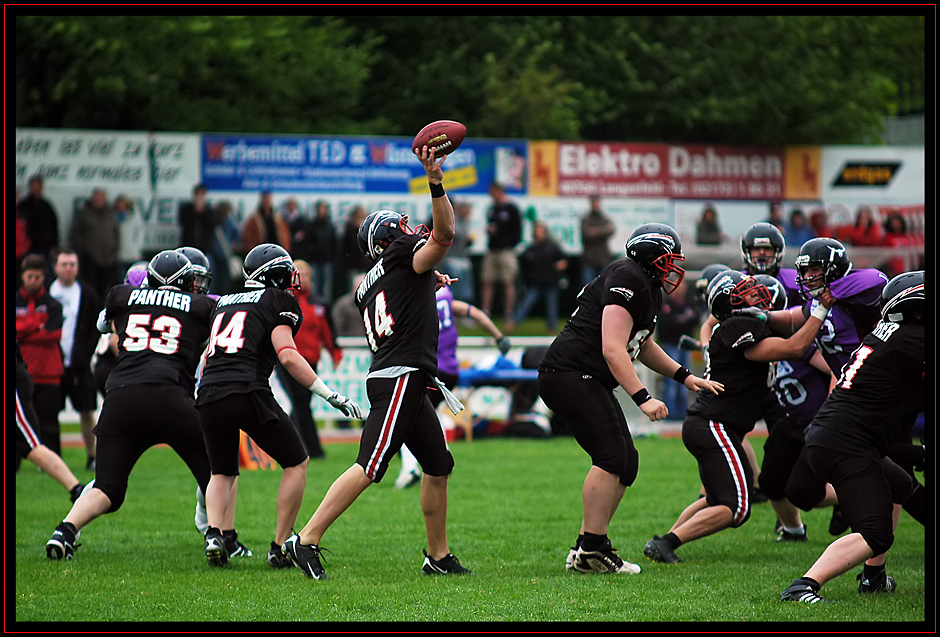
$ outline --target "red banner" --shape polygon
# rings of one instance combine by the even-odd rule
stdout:
[[[779,199],[783,197],[784,169],[784,149],[764,147],[612,143],[571,143],[559,142],[558,147],[558,195],[565,196],[652,197],[729,200]]]

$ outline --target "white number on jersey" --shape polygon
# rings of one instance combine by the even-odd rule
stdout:
[[[182,329],[182,325],[176,318],[166,315],[160,316],[152,320],[151,314],[130,314],[125,331],[125,338],[122,344],[125,351],[132,352],[142,351],[146,349],[162,354],[175,354],[179,349],[179,339]],[[151,330],[157,333],[151,337]]]
[[[387,312],[387,304],[384,290],[378,293],[374,302],[374,329],[369,317],[369,308],[367,307],[363,314],[363,319],[367,337],[370,347],[374,353],[378,350],[377,338],[393,336],[394,332],[393,327],[395,323],[394,317]]]
[[[246,311],[238,311],[233,314],[226,327],[220,331],[221,324],[225,314],[218,314],[213,323],[210,335],[207,357],[214,355],[216,346],[223,348],[226,354],[233,354],[240,350],[244,344],[244,340],[243,335],[247,313]]]

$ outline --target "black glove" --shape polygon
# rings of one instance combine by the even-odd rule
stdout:
[[[496,343],[499,350],[502,355],[507,354],[511,347],[510,339],[505,335],[497,339]]]

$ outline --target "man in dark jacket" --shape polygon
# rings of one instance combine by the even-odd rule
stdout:
[[[99,299],[93,287],[78,280],[79,264],[77,253],[70,250],[63,250],[57,254],[54,267],[56,278],[50,285],[49,292],[63,307],[63,323],[60,341],[64,368],[59,388],[60,392],[59,413],[65,408],[66,397],[70,400],[75,410],[79,413],[81,432],[87,455],[86,469],[95,470],[95,437],[92,431],[95,425],[95,411],[97,407],[97,392],[91,367],[91,359],[99,339],[96,323],[99,310]]]

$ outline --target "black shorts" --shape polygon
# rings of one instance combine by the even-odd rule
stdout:
[[[638,457],[627,422],[619,403],[613,392],[591,376],[577,372],[565,372],[540,370],[538,378],[538,392],[546,406],[562,418],[569,427],[576,441],[591,457],[592,465],[619,477],[619,481],[626,486],[634,484],[638,470]]]
[[[38,422],[38,418],[33,407],[31,399],[22,396],[18,386],[15,393],[16,404],[15,409],[15,445],[17,453],[22,457],[28,456],[31,451],[41,444],[39,435],[35,428]]]
[[[733,427],[728,427],[717,421],[689,414],[683,422],[682,435],[683,443],[696,459],[698,463],[700,478],[706,491],[706,500],[709,506],[725,505],[732,511],[732,527],[740,526],[749,518],[752,502],[753,473],[742,444],[744,434]]]
[[[66,397],[70,400],[73,407],[77,412],[87,412],[97,410],[97,388],[94,375],[88,364],[84,368],[69,367],[64,370],[60,383],[60,412],[66,407]]]
[[[758,479],[761,490],[772,500],[778,500],[786,497],[786,486],[804,447],[804,429],[789,417],[785,416],[770,430],[764,445],[764,454]]]
[[[428,387],[434,383],[425,372],[413,371],[394,378],[367,378],[367,392],[371,407],[364,424],[356,463],[362,466],[367,476],[374,483],[380,482],[386,471],[391,458],[406,444],[419,463],[424,473],[433,476],[446,476],[452,472],[454,464],[452,456],[447,446],[440,420],[428,396]]]
[[[277,402],[270,390],[256,390],[245,393],[232,393],[218,400],[201,404],[198,408],[199,420],[213,474],[234,476],[239,474],[239,458],[240,430],[244,431],[260,447],[283,468],[298,466],[308,459],[306,446],[297,427]]]
[[[133,385],[109,389],[94,431],[96,435],[96,469],[95,486],[103,491],[113,503],[109,512],[116,511],[123,503],[130,473],[140,456],[149,448],[159,444],[165,444],[172,448],[186,464],[200,486],[205,490],[210,476],[208,459],[192,397],[179,387],[158,385]]]

